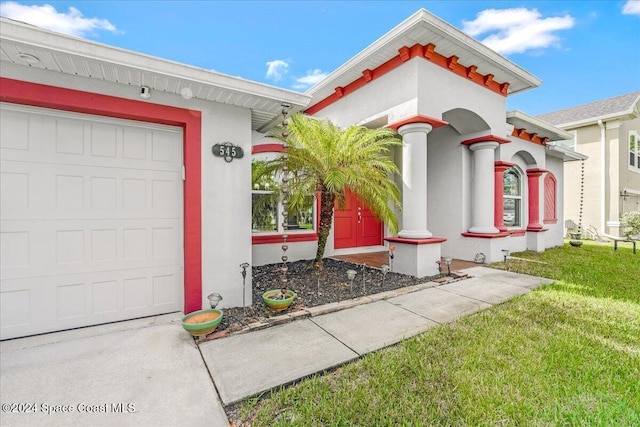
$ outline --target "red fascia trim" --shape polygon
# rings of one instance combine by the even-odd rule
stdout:
[[[433,237],[425,239],[412,239],[397,237],[388,237],[383,239],[389,242],[396,243],[400,243],[414,245],[435,244],[442,243],[448,240],[445,238]]]
[[[515,230],[509,230],[508,233],[510,236],[514,236],[516,237],[521,236],[525,236],[526,233],[524,229],[519,229]]]
[[[400,127],[407,124],[420,123],[426,123],[432,126],[433,129],[444,126],[448,125],[449,123],[436,118],[431,117],[423,115],[416,115],[400,121],[385,126],[397,132]]]
[[[549,230],[546,228],[527,228],[526,231],[529,232],[545,232]]]
[[[363,71],[363,76],[357,79],[345,86],[341,88],[341,93],[335,92],[325,98],[304,111],[307,115],[312,115],[332,104],[341,98],[354,92],[373,80],[378,78],[384,75],[398,67],[404,63],[400,55],[398,55],[373,70],[367,70]]]
[[[546,146],[547,144],[548,138],[546,137],[543,138],[538,136],[536,133],[528,133],[525,129],[519,128],[514,128],[512,132],[512,136],[516,137],[525,141],[534,143],[539,145]]]
[[[0,78],[0,101],[5,102],[88,114],[183,127],[183,155],[186,171],[184,188],[184,312],[189,313],[202,308],[201,189],[201,112],[197,111],[104,95],[4,78]]]
[[[384,63],[373,70],[367,69],[363,71],[363,76],[340,88],[340,94],[335,92],[311,106],[305,110],[306,114],[312,115],[323,109],[345,96],[355,91],[371,81],[378,78],[400,66],[405,62],[412,58],[419,57],[438,65],[464,78],[482,86],[494,92],[506,97],[508,92],[509,82],[500,83],[493,80],[493,75],[484,75],[477,73],[477,66],[473,65],[468,66],[464,66],[458,63],[455,56],[447,57],[435,52],[435,45],[431,43],[424,45],[416,44],[411,47],[404,46],[399,49],[399,54]]]
[[[268,152],[283,152],[285,147],[281,144],[277,143],[271,143],[269,144],[263,144],[252,146],[252,154],[256,154]]]
[[[508,139],[497,136],[495,135],[490,134],[486,135],[467,140],[461,142],[462,145],[471,145],[476,143],[485,142],[496,142],[500,144],[510,143],[511,141]]]
[[[496,238],[506,237],[510,234],[508,232],[504,232],[487,234],[481,233],[464,232],[460,234],[465,237],[491,239]]]
[[[283,242],[282,234],[272,234],[268,235],[252,235],[252,244],[255,245],[277,243],[282,244]],[[306,233],[294,234],[288,233],[287,243],[303,242],[312,241],[317,241],[318,237],[316,233]]]

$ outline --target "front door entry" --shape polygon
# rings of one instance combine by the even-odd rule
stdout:
[[[335,249],[339,249],[366,246],[382,245],[382,223],[378,221],[368,207],[353,194],[347,190],[344,209],[340,209],[336,202],[334,213],[334,224],[335,228],[334,237],[334,245]]]

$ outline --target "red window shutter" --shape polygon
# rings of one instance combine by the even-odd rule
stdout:
[[[553,223],[557,222],[557,182],[554,176],[549,172],[546,176],[544,180],[544,223]]]

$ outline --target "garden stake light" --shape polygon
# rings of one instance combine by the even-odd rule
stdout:
[[[245,263],[240,264],[240,268],[242,268],[242,272],[241,272],[243,279],[243,310],[246,315],[246,305],[245,301],[246,289],[245,290],[246,283],[246,279],[247,269],[250,265],[251,264],[245,262]],[[217,294],[213,294],[211,295],[215,295]],[[211,307],[214,308],[214,306]]]
[[[207,296],[211,309],[216,308],[219,303],[223,298],[220,294],[216,293],[212,293]],[[244,283],[243,285],[243,292],[244,290]]]
[[[317,284],[317,294],[320,295],[321,295],[320,290],[320,273],[323,266],[324,265],[320,262],[316,263],[315,262],[314,266],[316,270]]]
[[[363,263],[362,266],[362,274],[363,280],[362,278],[363,287],[363,291],[366,295],[366,289],[365,276],[366,270],[365,272],[366,264],[367,263]]]
[[[447,266],[447,276],[450,276],[451,274],[451,268],[452,258],[450,257],[445,257],[444,260]]]
[[[350,281],[350,292],[352,296],[353,294],[353,281],[355,278],[357,274],[358,273],[354,270],[350,270],[352,269],[348,270],[347,271],[347,277]]]
[[[384,287],[384,283],[385,281],[386,275],[389,271],[390,270],[390,266],[385,264],[384,263],[381,267],[381,268],[383,275],[382,283],[382,287]]]

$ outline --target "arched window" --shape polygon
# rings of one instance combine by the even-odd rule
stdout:
[[[549,172],[546,176],[544,180],[544,223],[557,223],[557,182],[554,176]]]
[[[503,203],[504,211],[503,215],[504,225],[507,227],[522,227],[522,182],[521,175],[517,169],[512,167],[505,171],[503,180],[504,190]]]

